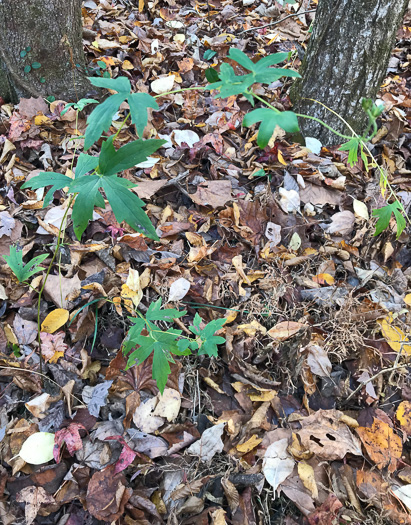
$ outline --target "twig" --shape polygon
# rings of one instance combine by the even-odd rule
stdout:
[[[343,404],[346,404],[351,399],[367,384],[382,375],[388,372],[401,369],[401,368],[405,368],[405,365],[400,365],[399,367],[396,363],[394,366],[386,369],[381,370],[373,376],[361,382],[357,388],[344,400]]]
[[[304,11],[291,14],[290,14],[281,19],[262,26],[255,27],[241,31],[239,34],[240,35],[246,32],[262,29],[271,26],[277,25],[289,18],[302,15],[304,14],[316,12],[316,8],[311,10]]]

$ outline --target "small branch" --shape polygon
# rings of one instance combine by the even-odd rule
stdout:
[[[281,19],[262,26],[256,27],[255,27],[241,31],[239,34],[240,35],[247,32],[262,29],[271,26],[277,25],[281,23],[287,19],[292,17],[299,16],[304,14],[316,12],[316,9],[311,9],[313,10],[309,10],[300,12],[293,13],[286,16]]]
[[[371,382],[380,376],[388,372],[390,372],[401,369],[401,368],[405,368],[405,365],[399,365],[399,367],[396,363],[394,366],[386,369],[380,370],[378,373],[364,381],[362,381],[356,389],[347,397],[343,403],[345,404],[349,402],[363,387],[364,386],[370,382]]]

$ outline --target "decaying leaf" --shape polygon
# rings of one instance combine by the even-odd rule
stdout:
[[[200,456],[201,461],[206,462],[211,460],[215,454],[221,452],[224,446],[221,436],[223,435],[225,423],[221,423],[209,428],[204,431],[200,439],[191,445],[186,451],[190,454]]]
[[[402,443],[401,439],[387,423],[376,418],[374,418],[371,428],[363,427],[358,427],[356,430],[369,456],[379,469],[387,467],[388,471],[392,473],[396,470],[398,461],[401,457],[402,451]]]
[[[271,485],[275,491],[282,482],[293,472],[295,461],[289,454],[287,451],[288,445],[288,439],[283,438],[273,443],[267,448],[264,457],[262,470],[267,481]]]

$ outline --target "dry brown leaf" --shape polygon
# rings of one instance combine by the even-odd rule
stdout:
[[[26,525],[30,525],[33,523],[42,504],[51,504],[55,502],[54,498],[49,494],[41,487],[30,486],[24,488],[17,494],[16,499],[19,502],[25,503],[25,513]]]
[[[198,186],[195,194],[190,195],[190,198],[197,204],[201,206],[206,206],[208,205],[214,208],[223,207],[228,201],[232,200],[231,191],[231,182],[227,180],[221,180],[217,181],[207,181],[202,183]]]
[[[285,321],[277,324],[266,333],[275,340],[281,342],[279,341],[284,341],[296,334],[301,329],[306,325],[302,323],[290,321]]]

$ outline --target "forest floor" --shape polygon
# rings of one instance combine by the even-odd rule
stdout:
[[[41,322],[55,309],[71,319],[54,330],[41,331],[43,364],[38,356],[37,291],[44,273],[28,286],[17,282],[9,267],[1,259],[0,290],[0,520],[2,524],[76,525],[102,523],[137,525],[390,524],[411,524],[411,370],[407,362],[411,351],[411,246],[409,225],[397,240],[394,223],[377,237],[372,210],[384,205],[377,169],[366,170],[362,158],[350,168],[346,152],[324,147],[315,151],[289,141],[280,129],[263,151],[256,144],[256,129],[240,125],[250,105],[242,96],[216,100],[209,91],[188,91],[159,98],[160,110],[151,112],[144,137],[166,138],[167,144],[143,167],[127,170],[122,176],[138,184],[136,190],[161,238],[156,243],[117,223],[109,207],[97,211],[79,244],[69,220],[64,243],[50,273],[41,305]],[[231,47],[240,48],[252,59],[280,51],[292,51],[289,67],[299,70],[314,13],[301,14],[267,27],[295,10],[264,2],[156,0],[148,3],[127,1],[87,0],[83,7],[84,45],[91,76],[127,76],[136,91],[153,93],[153,81],[174,82],[174,89],[206,84],[205,69],[223,64]],[[42,193],[20,189],[23,180],[43,170],[69,174],[84,142],[76,137],[75,110],[60,114],[66,102],[31,99],[1,106],[0,255],[6,255],[18,243],[26,259],[47,252],[44,270],[50,262],[67,201],[63,189],[55,193],[53,204],[43,210]],[[124,285],[137,269],[141,313],[160,297],[166,304],[173,282],[189,283],[188,291],[173,290],[172,306],[187,311],[176,327],[185,331],[197,312],[205,322],[225,317],[218,357],[194,356],[177,358],[162,397],[152,377],[152,359],[125,372],[126,360],[120,348],[130,326],[128,305],[120,305]],[[406,14],[380,95],[386,106],[372,150],[406,208],[411,206],[411,15]],[[19,456],[24,442],[39,431],[55,434],[58,460],[36,466]],[[282,109],[291,109],[288,93],[291,79],[258,87],[258,94]],[[123,126],[117,144],[135,139],[134,126]],[[110,130],[114,134],[127,111],[122,107]],[[87,112],[82,112],[77,133],[84,133]],[[315,9],[317,2],[304,2],[305,11]]]

